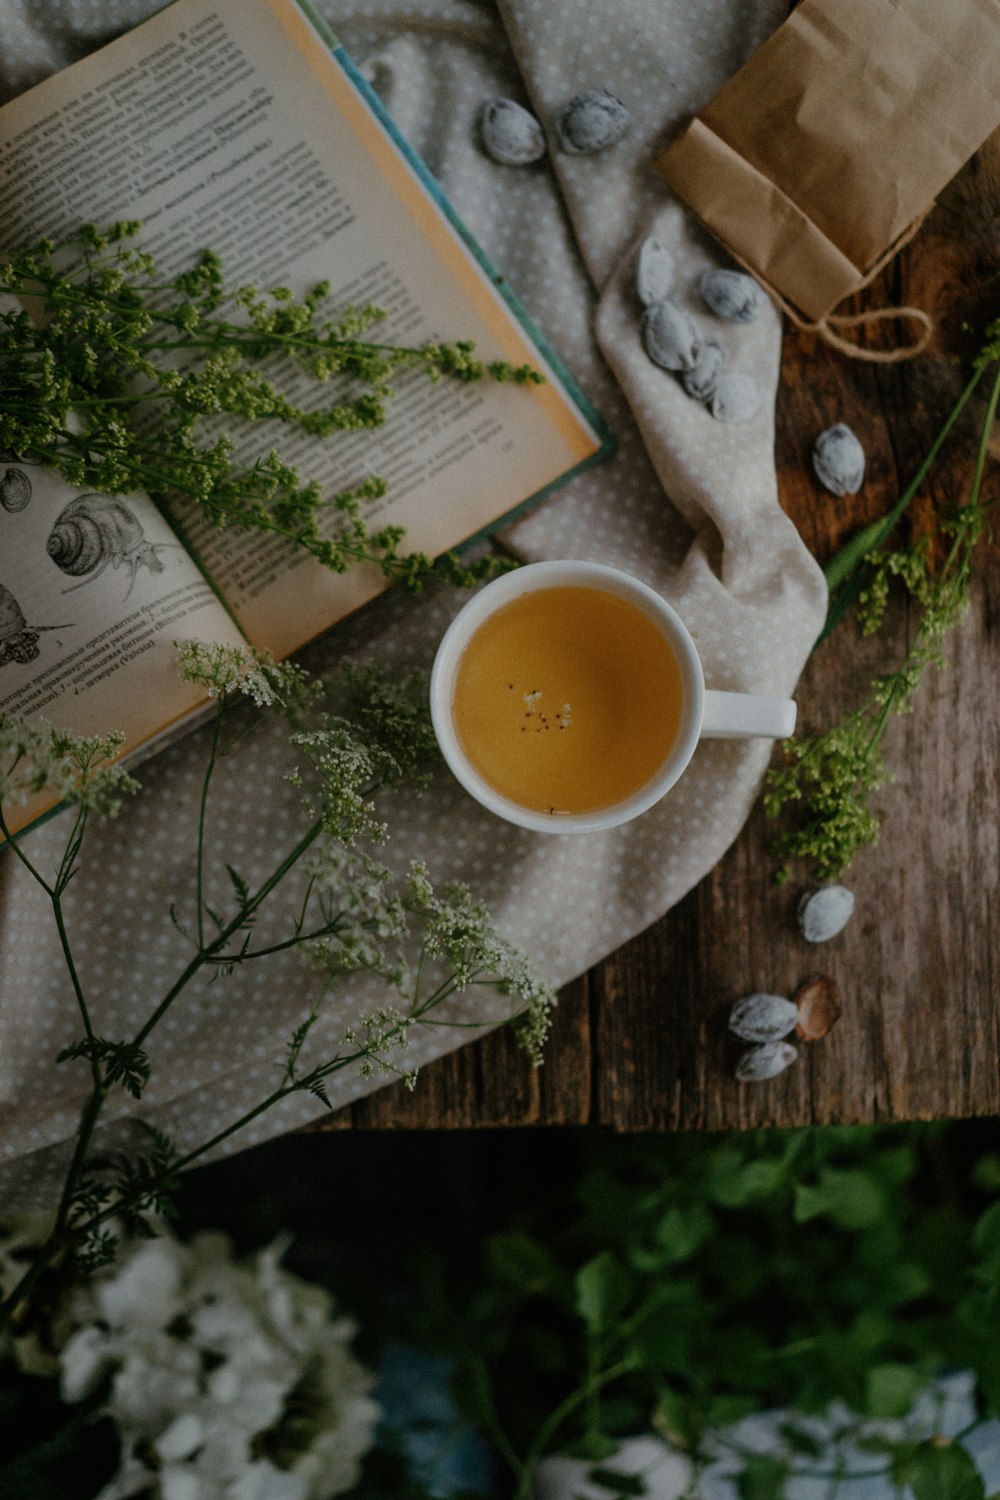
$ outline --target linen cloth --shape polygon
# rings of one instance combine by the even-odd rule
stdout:
[[[784,0],[503,0],[499,13],[487,0],[320,0],[319,7],[616,435],[616,457],[573,480],[503,536],[524,560],[571,556],[613,563],[658,588],[682,614],[697,641],[709,687],[790,695],[823,619],[823,577],[779,505],[773,457],[773,413],[780,358],[780,320],[770,304],[756,325],[726,324],[708,314],[697,293],[698,276],[721,254],[652,173],[651,156],[749,56],[784,16]],[[435,881],[466,879],[489,904],[503,932],[529,951],[554,985],[563,984],[658,918],[718,861],[745,821],[773,747],[766,741],[703,742],[680,783],[657,808],[619,830],[586,836],[539,836],[499,822],[478,808],[441,769],[427,794],[393,803],[391,859],[425,858]],[[168,918],[169,903],[188,898],[205,736],[199,732],[140,768],[144,791],[118,819],[89,834],[84,868],[67,897],[68,920],[99,1035],[132,1034],[189,956]],[[9,854],[0,859],[0,1190],[6,1203],[51,1197],[87,1084],[85,1063],[54,1065],[57,1049],[76,1038],[80,1025],[45,900]],[[273,1088],[287,1039],[319,992],[319,980],[294,956],[282,955],[184,997],[149,1042],[155,1069],[140,1112],[187,1149],[218,1131]],[[727,348],[730,368],[754,376],[765,395],[761,412],[743,426],[718,423],[642,352],[634,277],[637,246],[652,233],[671,247],[678,269],[673,297]],[[8,98],[160,8],[156,0],[0,0],[0,91]],[[252,882],[265,874],[294,806],[278,737],[253,738],[221,779],[214,817],[222,855]],[[441,588],[420,598],[389,595],[304,653],[313,670],[332,671],[342,656],[375,657],[393,668],[429,667],[440,634],[465,597]],[[551,122],[573,94],[605,86],[627,103],[633,124],[621,144],[594,157],[560,151]],[[528,103],[547,127],[549,158],[524,169],[500,166],[483,154],[476,128],[482,103],[498,95]],[[331,1056],[345,1028],[389,998],[377,982],[350,983],[325,1002],[310,1057]],[[246,1145],[304,1123],[319,1112],[315,1099],[297,1095],[262,1117],[227,1146]],[[475,1030],[415,1028],[405,1061],[416,1066],[478,1034]],[[67,831],[58,818],[32,834],[24,846],[41,867],[50,869]],[[138,1107],[123,1094],[109,1103],[105,1145],[129,1141]],[[380,1082],[341,1072],[328,1085],[335,1106],[358,1097]],[[477,990],[451,1004],[452,1020],[498,1019]]]

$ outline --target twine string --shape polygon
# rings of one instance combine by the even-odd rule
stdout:
[[[828,314],[817,322],[807,319],[761,274],[735,254],[734,259],[757,279],[779,308],[800,331],[815,334],[830,346],[851,357],[868,362],[887,364],[905,361],[922,353],[929,346],[935,331],[935,323],[932,317],[922,309],[907,305],[885,307],[854,314]],[[921,328],[913,342],[887,350],[868,349],[840,334],[837,330],[855,329],[896,319],[908,320]],[[856,291],[864,290],[886,266],[916,235],[927,216],[929,209],[913,221],[874,264],[858,284]]]

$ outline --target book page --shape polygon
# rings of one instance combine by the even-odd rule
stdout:
[[[376,302],[390,313],[371,337],[417,345],[429,340],[474,339],[479,357],[536,364],[550,379],[540,388],[428,381],[412,370],[398,378],[385,429],[312,438],[259,425],[250,431],[228,422],[241,463],[276,450],[332,495],[374,473],[390,482],[389,495],[371,505],[371,521],[404,525],[408,547],[436,554],[475,535],[602,450],[602,438],[538,350],[434,195],[355,85],[341,53],[335,55],[293,0],[179,0],[150,21],[0,111],[0,132],[10,143],[0,162],[0,244],[24,243],[41,234],[60,235],[83,220],[143,219],[142,241],[168,276],[188,267],[208,245],[222,255],[227,284],[287,285],[299,294],[329,279],[332,307]],[[227,600],[249,639],[284,656],[384,586],[374,566],[335,576],[281,542],[206,527],[193,506],[173,513],[191,549]],[[301,404],[329,402],[330,391],[292,373],[282,388]]]
[[[42,718],[79,735],[125,733],[124,757],[189,716],[205,699],[204,689],[178,680],[175,641],[190,639],[244,644],[240,632],[183,546],[148,498],[141,494],[111,498],[73,488],[53,470],[3,456],[0,472],[0,712]],[[16,810],[13,831],[26,826],[53,804],[43,796]]]

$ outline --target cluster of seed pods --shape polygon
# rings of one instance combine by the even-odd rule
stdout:
[[[813,1042],[825,1037],[842,1013],[843,1003],[839,988],[829,975],[817,974],[804,979],[790,998],[763,992],[749,994],[736,1003],[729,1016],[729,1030],[742,1041],[750,1044],[737,1061],[735,1075],[740,1082],[758,1082],[777,1076],[797,1060],[798,1050],[790,1038],[794,1034],[799,1041]],[[854,895],[845,887],[833,883],[802,895],[795,915],[804,940],[815,945],[828,941],[843,930],[854,911]]]

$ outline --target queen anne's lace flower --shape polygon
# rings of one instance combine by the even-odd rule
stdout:
[[[119,1471],[97,1500],[124,1500],[141,1492],[166,1500],[326,1500],[355,1486],[380,1413],[369,1393],[374,1378],[349,1352],[355,1326],[347,1319],[332,1319],[333,1303],[326,1291],[298,1280],[279,1265],[286,1244],[279,1241],[243,1265],[235,1262],[226,1236],[207,1233],[184,1245],[166,1235],[138,1247],[115,1269],[78,1292],[71,1307],[76,1328],[61,1351],[61,1391],[66,1402],[80,1401],[109,1385],[105,1409],[118,1426],[123,1451]]]

